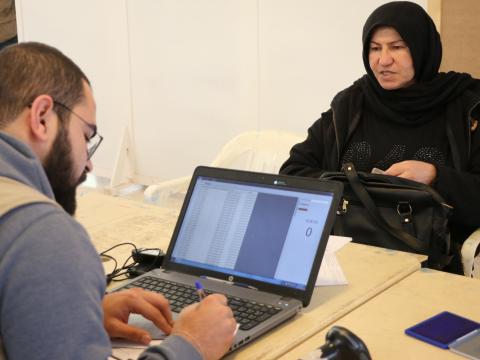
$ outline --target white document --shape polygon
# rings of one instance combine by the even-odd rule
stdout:
[[[112,340],[112,356],[109,357],[109,360],[132,360],[137,359],[142,352],[147,348],[147,346],[130,342],[119,340]],[[152,340],[149,346],[160,345],[163,340]]]
[[[351,242],[352,238],[332,235],[329,237],[323,260],[317,277],[316,286],[346,285],[348,282],[340,266],[336,257],[336,252],[348,243]]]
[[[322,358],[322,351],[319,349],[317,349],[315,350],[301,358],[300,360],[321,360]]]
[[[382,174],[382,175],[386,172],[382,170],[377,168],[373,168],[371,171],[372,174]]]

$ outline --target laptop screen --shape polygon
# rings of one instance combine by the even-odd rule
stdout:
[[[179,230],[170,260],[173,263],[214,271],[300,290],[305,289],[334,196],[333,192],[312,192],[266,184],[255,184],[238,181],[199,176],[196,181]]]

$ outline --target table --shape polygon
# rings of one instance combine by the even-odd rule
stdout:
[[[262,337],[229,355],[227,359],[272,359],[277,358],[316,334],[378,294],[419,269],[423,256],[356,244],[348,244],[336,254],[349,282],[349,285],[321,287],[315,289],[310,305],[298,315]],[[87,228],[98,251],[102,251],[120,242],[130,241],[141,247],[160,247],[166,251],[178,214],[178,208],[167,209],[129,200],[94,193],[90,193],[79,198],[78,220]],[[117,257],[127,257],[132,248],[122,247],[114,250],[111,254]],[[110,263],[105,263],[107,269]]]
[[[404,279],[331,325],[340,325],[352,331],[362,339],[369,349],[372,359],[464,359],[448,350],[443,350],[403,334],[405,329],[442,311],[449,311],[471,319],[475,321],[480,321],[480,314],[478,302],[480,298],[480,280],[428,269],[421,269]],[[298,359],[321,345],[325,344],[325,336],[328,329],[325,329],[285,354],[281,359]]]
[[[350,285],[319,287],[315,289],[310,305],[297,316],[259,339],[231,354],[227,359],[275,359],[327,327],[345,315],[420,268],[420,263],[425,257],[416,255],[357,244],[352,243],[347,245],[336,254]]]
[[[180,206],[169,208],[162,208],[153,205],[95,192],[89,192],[77,198],[78,208],[76,214],[76,218],[86,229],[92,239],[94,245],[99,253],[121,243],[128,242],[135,244],[139,248],[159,248],[166,252],[178,215]],[[130,256],[133,246],[125,245],[107,252],[117,260],[120,266]],[[106,259],[104,267],[107,274],[113,269],[114,262]],[[118,284],[111,284],[117,287]]]

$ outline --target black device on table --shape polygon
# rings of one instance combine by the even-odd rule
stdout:
[[[321,359],[336,360],[371,360],[371,358],[367,347],[361,339],[348,329],[338,326],[333,326],[328,332],[326,336],[326,343],[319,348],[322,352],[322,356]]]

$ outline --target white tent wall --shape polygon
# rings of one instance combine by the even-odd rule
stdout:
[[[307,128],[327,109],[333,96],[365,73],[361,57],[361,33],[364,22],[373,9],[388,1],[378,0],[155,0],[16,0],[20,41],[41,41],[57,47],[79,64],[91,80],[97,102],[99,131],[106,138],[94,159],[96,174],[110,177],[115,174],[145,183],[189,175],[197,164],[209,164],[223,144],[238,133],[249,130],[274,129],[287,130],[306,135]],[[417,2],[425,8],[427,0]]]

